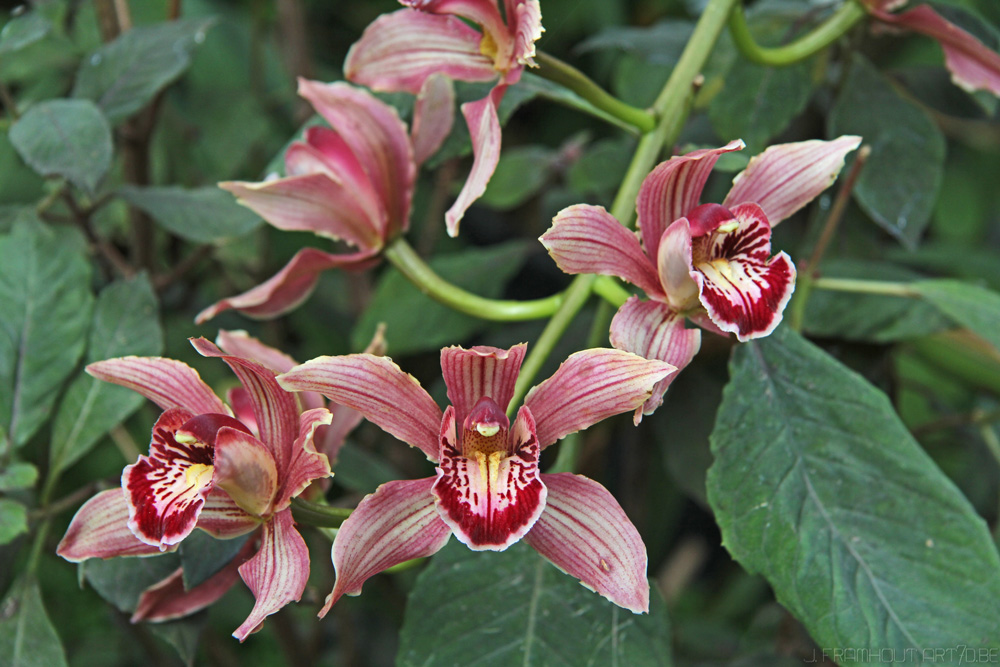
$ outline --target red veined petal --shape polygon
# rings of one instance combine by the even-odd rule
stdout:
[[[108,558],[120,556],[141,556],[159,554],[161,550],[138,539],[128,527],[129,508],[126,496],[122,489],[117,487],[102,492],[90,499],[77,511],[57,549],[58,555],[71,562],[80,562],[89,558]]]
[[[213,489],[208,495],[201,509],[197,527],[218,539],[230,539],[244,535],[258,528],[261,524],[261,518],[248,513],[238,506],[233,499],[220,489]]]
[[[183,409],[192,414],[227,413],[229,409],[201,379],[198,372],[183,362],[160,357],[145,357],[129,356],[91,363],[85,369],[87,373],[99,379],[127,387],[151,400],[164,410]]]
[[[478,346],[468,349],[455,346],[441,349],[441,366],[448,397],[455,409],[455,419],[460,428],[471,410],[482,397],[487,396],[495,401],[502,411],[506,411],[514,392],[514,386],[526,352],[526,344],[521,343],[507,350],[484,346]]]
[[[296,497],[315,480],[331,476],[331,467],[326,454],[317,451],[314,440],[320,426],[330,425],[333,415],[323,407],[303,413],[300,417],[299,434],[292,447],[292,458],[285,477],[281,481],[281,489],[275,504],[275,511],[281,511],[287,507],[291,498]]]

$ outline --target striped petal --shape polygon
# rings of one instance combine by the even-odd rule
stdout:
[[[438,150],[451,131],[454,119],[455,92],[451,80],[442,74],[433,74],[425,80],[415,101],[411,131],[411,141],[413,146],[415,163],[421,164]]]
[[[494,40],[498,42],[508,34],[507,28],[499,11],[497,0],[400,0],[406,6],[424,12],[435,14],[449,14],[462,17],[480,26],[492,35]]]
[[[544,31],[541,21],[540,3],[536,0],[505,0],[506,14],[511,31],[514,36],[513,57],[518,64],[534,66],[535,43]]]
[[[275,511],[281,511],[287,507],[291,499],[297,496],[315,480],[332,476],[330,462],[325,454],[317,451],[314,441],[319,427],[331,424],[333,415],[323,407],[305,412],[300,417],[299,434],[292,447],[292,458],[286,475],[282,480],[282,488],[275,504]]]
[[[653,264],[643,251],[635,234],[622,225],[602,207],[582,204],[578,204],[563,209],[553,218],[552,225],[539,239],[562,271],[570,274],[591,273],[617,276],[637,286],[651,296],[662,298],[663,294]]]
[[[438,516],[431,491],[434,477],[415,480],[392,481],[379,486],[375,493],[366,496],[339,529],[332,548],[332,558],[336,573],[336,583],[318,616],[323,617],[342,595],[358,596],[366,579],[392,566],[409,560],[434,555],[448,540],[452,531]]]
[[[216,345],[229,355],[242,357],[256,362],[277,374],[287,371],[296,366],[298,362],[286,354],[263,343],[242,330],[232,331],[220,330],[215,341]],[[322,396],[313,392],[299,392],[297,397],[306,410],[324,407],[325,402]]]
[[[613,319],[610,328],[610,341],[615,348],[636,354],[645,358],[664,361],[676,367],[678,372],[687,366],[700,349],[701,333],[698,328],[685,329],[684,318],[664,304],[653,301],[642,301],[634,295],[620,307]],[[652,395],[635,411],[634,422],[638,425],[643,415],[651,414],[662,404],[664,395],[672,381],[678,376],[674,373],[656,383],[653,388]]]
[[[230,428],[220,428],[216,436],[214,458],[215,471],[213,481],[216,486],[226,492],[238,506],[249,514],[260,516],[270,512],[278,487],[278,472],[273,456],[268,448],[253,435]]]
[[[468,349],[455,346],[441,349],[441,366],[448,397],[455,410],[455,420],[460,426],[464,424],[466,417],[479,400],[484,397],[491,397],[500,408],[501,412],[506,412],[514,391],[514,386],[526,352],[526,344],[521,343],[507,350],[484,346],[478,346]]]
[[[230,539],[250,533],[261,525],[261,519],[244,511],[222,489],[213,489],[208,495],[202,507],[196,528],[204,531],[218,539]]]
[[[672,309],[683,312],[698,306],[698,285],[691,276],[692,266],[692,234],[691,225],[687,218],[682,217],[674,222],[666,229],[661,237],[658,248],[657,267],[660,282],[665,293],[665,301]]]
[[[695,240],[693,277],[699,286],[701,301],[713,323],[724,331],[736,333],[740,342],[768,335],[781,321],[783,311],[794,290],[795,268],[790,258],[783,252],[770,259],[770,226],[762,209],[754,204],[743,204],[731,210],[739,226],[730,231],[717,231]]]
[[[436,461],[438,454],[438,436],[442,415],[442,411],[414,377],[405,373],[389,358],[367,354],[355,354],[336,357],[319,357],[303,364],[280,376],[278,380],[283,388],[293,391],[314,391],[322,394],[334,402],[352,408],[387,432],[410,445],[420,448],[430,460]]]
[[[89,500],[77,511],[57,548],[57,555],[71,562],[80,562],[89,558],[108,558],[122,556],[142,556],[162,553],[160,549],[138,539],[127,526],[129,515],[129,506],[123,490],[117,487],[99,493]]]
[[[229,412],[227,407],[201,379],[198,372],[183,362],[160,357],[142,357],[130,356],[91,363],[85,369],[87,373],[101,380],[127,387],[149,399],[164,410],[182,409],[194,414],[218,413],[224,414]]]
[[[649,592],[646,549],[638,532],[613,496],[600,484],[585,477],[568,473],[544,474],[542,478],[550,492],[545,510],[525,540],[543,556],[561,570],[579,579],[583,585],[618,605],[635,613],[646,613],[649,609]]]
[[[524,403],[536,420],[539,444],[543,449],[563,437],[616,414],[635,410],[651,397],[654,385],[678,370],[664,361],[646,359],[630,353],[612,349],[590,349],[573,353],[553,375],[529,391]]]
[[[532,527],[545,506],[546,490],[539,477],[538,465],[540,450],[531,413],[525,406],[521,408],[509,435],[509,441],[503,448],[459,446],[456,436],[454,408],[450,406],[445,414],[441,436],[442,442],[441,457],[433,490],[438,511],[442,519],[453,531],[458,539],[472,549],[502,551],[523,537]]]
[[[846,135],[831,141],[813,140],[772,146],[751,159],[746,169],[735,177],[732,188],[723,202],[723,206],[731,209],[740,204],[751,202],[761,207],[772,227],[793,214],[811,201],[834,182],[844,165],[845,156],[860,145],[862,137]]]

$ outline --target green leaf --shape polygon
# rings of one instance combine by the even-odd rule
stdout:
[[[11,143],[25,162],[38,173],[45,176],[61,176],[92,194],[110,166],[112,151],[111,127],[99,108],[87,100],[53,99],[34,105],[12,126],[9,136]]]
[[[28,532],[27,517],[27,509],[23,504],[14,500],[7,498],[0,498],[0,545],[8,544],[20,535]]]
[[[37,12],[29,11],[10,20],[0,32],[0,56],[14,52],[35,42],[46,36],[52,28],[51,23]]]
[[[909,248],[915,247],[931,217],[942,178],[945,149],[944,137],[936,125],[921,108],[898,95],[887,80],[860,55],[855,54],[845,83],[829,118],[830,136],[852,134],[861,135],[872,151],[854,189],[854,196],[864,211],[881,227]]]
[[[88,325],[93,298],[90,289],[90,269],[83,256],[81,240],[77,234],[18,223],[10,235],[0,240],[0,346],[0,427],[5,428],[15,448],[25,444],[48,417],[63,382],[73,370],[83,351],[84,335]]]
[[[191,189],[176,187],[144,187],[126,186],[117,191],[125,200],[147,213],[161,225],[178,236],[199,243],[207,243],[223,238],[243,235],[261,224],[261,218],[247,208],[238,204],[231,194],[214,186]]]
[[[114,41],[102,46],[85,59],[78,70],[73,96],[92,100],[97,103],[113,123],[118,123],[144,107],[159,91],[179,77],[190,65],[192,53],[205,39],[206,31],[214,24],[214,19],[190,19],[134,28],[124,33]]]
[[[70,385],[58,408],[54,421],[50,452],[50,464],[55,474],[66,469],[91,450],[98,440],[142,405],[144,398],[130,389],[95,379],[81,370]],[[103,289],[97,300],[90,328],[87,358],[88,363],[126,355],[155,356],[163,352],[163,336],[158,319],[157,299],[148,278],[143,274],[130,279],[116,282]]]
[[[194,665],[200,640],[207,623],[208,612],[204,612],[179,619],[165,622],[149,623],[148,627],[151,632],[158,636],[173,647],[183,663],[189,667]]]
[[[37,480],[38,476],[38,470],[34,465],[24,462],[18,462],[10,465],[0,472],[0,492],[7,492],[15,490],[27,489],[33,487]]]
[[[234,558],[249,538],[249,535],[225,540],[217,539],[205,532],[198,530],[190,534],[181,544],[179,550],[181,565],[183,569],[183,581],[185,590],[189,590],[204,582],[218,572]]]
[[[345,488],[360,493],[372,493],[382,484],[402,477],[401,473],[397,470],[384,458],[356,444],[352,440],[347,440],[339,452],[335,467],[335,482]]]
[[[904,662],[917,663],[920,649],[964,645],[987,648],[1000,646],[1000,559],[986,526],[963,495],[925,453],[902,424],[884,393],[784,326],[767,338],[737,347],[711,441],[715,462],[708,474],[709,498],[728,550],[749,572],[762,574],[771,584],[779,601],[803,623],[819,646],[896,650],[901,657],[907,649],[915,649]],[[869,664],[858,659],[838,661],[841,665]]]
[[[454,540],[435,556],[429,566],[421,573],[408,601],[397,660],[399,667],[470,665],[484,666],[537,665],[575,667],[617,665],[666,666],[672,664],[669,640],[670,629],[664,605],[653,590],[651,614],[636,616],[588,590],[540,557],[522,541],[503,552],[475,552]]]
[[[557,155],[554,151],[540,146],[522,146],[503,151],[485,192],[478,203],[500,210],[508,210],[519,206],[541,190],[547,183],[550,169]]]
[[[133,557],[122,557],[103,560],[90,558],[79,565],[86,579],[99,595],[122,612],[130,613],[134,611],[144,590],[171,575],[179,566],[179,557],[172,552],[158,556],[137,558]]]
[[[0,665],[7,667],[66,667],[67,661],[61,642],[46,612],[37,582],[33,579],[23,579],[15,583],[0,607]]]
[[[422,293],[395,269],[390,267],[381,277],[370,305],[362,315],[353,332],[351,345],[355,349],[363,349],[371,339],[379,323],[385,322],[390,355],[397,356],[433,349],[462,340],[483,329],[487,325],[483,320],[457,312],[436,302]],[[520,268],[526,257],[527,243],[513,242],[482,249],[468,249],[460,253],[435,258],[428,263],[443,278],[485,298],[496,298],[500,296],[506,283]]]
[[[942,279],[916,282],[911,285],[920,295],[956,323],[969,329],[1000,350],[1000,294],[979,286],[959,281]]]

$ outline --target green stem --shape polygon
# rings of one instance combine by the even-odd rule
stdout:
[[[837,291],[893,296],[911,298],[920,298],[920,294],[907,283],[838,278],[817,278],[812,281],[813,288]]]
[[[617,308],[624,304],[632,295],[629,291],[624,288],[620,283],[610,276],[601,275],[595,281],[593,287],[593,291],[607,303]]]
[[[853,0],[848,0],[829,18],[815,29],[791,43],[777,47],[764,47],[757,44],[750,32],[742,7],[737,7],[729,16],[729,28],[732,36],[741,53],[753,62],[767,66],[787,66],[801,61],[828,47],[841,37],[866,14],[860,3]]]
[[[422,292],[437,301],[457,311],[483,319],[498,321],[517,321],[547,318],[555,313],[564,300],[564,295],[558,294],[541,299],[522,301],[489,299],[468,292],[443,279],[427,264],[421,259],[410,245],[400,236],[388,245],[383,252],[384,256],[413,284]]]
[[[350,508],[344,508],[332,507],[306,501],[300,498],[292,498],[291,503],[294,518],[297,522],[319,527],[332,528],[338,528],[354,511]]]
[[[801,334],[807,302],[814,286],[814,280],[810,272],[802,272],[797,276],[794,295],[788,307],[787,314],[787,321],[790,328],[796,332]]]
[[[598,109],[615,117],[645,133],[650,131],[656,126],[656,117],[649,112],[629,105],[609,94],[576,68],[546,53],[538,52],[535,58],[540,67],[535,73],[574,92]]]

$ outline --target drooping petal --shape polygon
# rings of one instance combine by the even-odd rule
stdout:
[[[139,540],[128,527],[129,509],[125,494],[121,488],[114,488],[99,493],[85,503],[74,516],[66,533],[57,547],[57,554],[67,560],[73,562],[80,562],[89,558],[108,558],[120,556],[141,556],[161,553],[160,549]]]
[[[374,250],[342,255],[331,254],[312,248],[303,248],[279,272],[263,283],[239,295],[222,299],[199,313],[194,321],[199,325],[213,318],[221,312],[232,309],[238,310],[245,315],[256,318],[272,318],[294,309],[310,295],[316,284],[320,273],[331,268],[362,269],[375,258]]]
[[[455,17],[451,16],[430,14],[410,9],[403,9],[380,17],[368,26],[359,41],[352,45],[344,64],[345,78],[377,90],[395,91],[399,90],[417,94],[427,77],[438,72],[459,81],[490,81],[498,77],[493,60],[480,52],[482,34]]]
[[[214,463],[215,467],[214,484],[225,492],[247,513],[258,516],[264,515],[270,511],[278,489],[278,472],[272,452],[253,435],[230,428],[220,428],[216,437]]]
[[[674,310],[685,311],[698,305],[698,286],[691,275],[692,267],[692,233],[688,219],[682,217],[674,222],[666,229],[661,237],[658,248],[657,267],[660,282],[665,293],[665,300]]]
[[[455,346],[441,349],[441,366],[449,400],[455,409],[455,419],[460,428],[471,410],[482,397],[487,396],[493,399],[502,411],[506,411],[514,392],[514,386],[526,352],[526,344],[521,343],[507,350],[484,346],[478,346],[468,349]]]
[[[280,492],[275,504],[274,511],[281,511],[287,507],[291,499],[297,496],[314,480],[329,477],[331,473],[331,466],[326,454],[317,451],[314,440],[319,427],[331,424],[332,414],[323,407],[303,413],[300,417],[299,434],[292,446],[292,458],[286,476],[281,480],[282,484]]]
[[[303,539],[296,529],[291,511],[287,510],[278,513],[269,521],[264,524],[260,548],[254,557],[239,567],[239,573],[255,597],[256,602],[249,616],[232,635],[241,642],[258,629],[266,617],[278,611],[287,604],[300,599],[309,575],[309,558],[308,549]]]
[[[540,450],[535,433],[535,425],[530,410],[522,406],[510,432],[510,450],[487,452],[460,450],[456,439],[454,408],[449,406],[442,425],[441,460],[437,469],[438,474],[433,489],[441,519],[451,527],[457,538],[472,549],[502,551],[523,537],[535,522],[545,506],[546,490],[539,477],[538,465]]]
[[[438,436],[442,415],[441,410],[416,379],[402,371],[390,358],[368,354],[355,354],[335,357],[319,357],[303,364],[280,376],[277,381],[285,388],[294,391],[317,391],[333,401],[359,411],[370,421],[397,438],[422,450],[430,460],[436,461],[438,454]]]
[[[535,52],[535,42],[539,39],[544,30],[542,26],[540,4],[537,0],[505,0],[506,14],[511,31],[514,36],[513,57],[516,62],[523,65],[535,66],[534,60]]]
[[[461,108],[469,129],[474,158],[472,167],[466,181],[453,204],[446,213],[445,217],[448,234],[453,237],[457,236],[460,222],[466,211],[485,191],[487,185],[495,170],[499,160],[501,144],[501,130],[497,109],[506,89],[506,85],[496,85],[487,97],[477,101],[463,104]]]
[[[246,331],[240,330],[230,331],[220,330],[215,341],[217,346],[229,355],[242,357],[256,362],[276,373],[281,373],[291,369],[299,363],[293,358],[249,335]],[[313,392],[301,392],[296,395],[305,410],[324,407],[325,402],[322,396]]]
[[[653,301],[642,301],[634,295],[620,307],[613,319],[610,328],[610,341],[615,348],[636,354],[648,359],[658,359],[674,366],[680,371],[687,366],[700,349],[701,333],[699,329],[686,329],[683,316],[663,304]],[[662,404],[664,395],[672,381],[678,376],[675,372],[654,385],[652,394],[635,412],[634,421],[637,425],[644,414],[651,414]]]
[[[563,571],[581,580],[582,584],[618,605],[635,613],[646,613],[649,609],[649,585],[646,577],[647,567],[646,549],[638,532],[613,496],[600,484],[585,477],[568,473],[542,475],[543,481],[549,489],[549,498],[545,510],[525,540],[543,556]]]
[[[831,141],[813,140],[771,146],[762,153],[752,158],[746,169],[735,177],[732,187],[722,205],[731,209],[739,204],[750,202],[755,203],[762,208],[772,228],[811,201],[834,182],[843,167],[845,156],[860,145],[861,137],[846,135]]]
[[[336,583],[319,615],[322,619],[342,595],[356,596],[361,593],[363,583],[372,576],[394,565],[416,558],[431,556],[444,546],[451,534],[449,527],[439,518],[431,491],[435,477],[415,480],[392,481],[379,486],[375,493],[366,496],[339,529],[332,548],[332,557],[336,572]]]
[[[528,394],[523,405],[529,407],[536,423],[539,443],[543,449],[563,437],[619,413],[633,411],[651,397],[654,385],[678,370],[664,361],[646,359],[620,350],[596,348],[577,352],[568,357],[552,376],[533,388]]]
[[[762,209],[754,204],[744,204],[731,209],[740,226],[728,233],[715,233],[704,239],[710,246],[703,252],[705,259],[696,262],[692,276],[699,284],[701,301],[715,325],[725,331],[736,333],[741,342],[768,335],[781,320],[784,308],[790,298],[795,286],[795,268],[787,254],[783,252],[770,259],[770,227]]]
[[[723,153],[744,149],[743,140],[736,140],[716,149],[700,149],[681,156],[675,156],[654,168],[642,183],[636,203],[639,229],[648,257],[657,257],[659,244],[662,234],[671,223],[684,216],[697,205],[706,181],[716,162]]]
[[[661,298],[663,293],[653,264],[643,251],[635,234],[622,225],[602,207],[583,204],[578,204],[563,209],[553,218],[552,225],[539,239],[561,270],[569,274],[592,273],[617,276],[637,286],[651,296]]]
[[[411,131],[411,141],[413,145],[415,163],[419,165],[436,152],[449,134],[453,126],[455,94],[451,80],[442,74],[432,74],[426,79],[415,101]]]
[[[199,515],[197,527],[218,539],[230,539],[244,535],[258,528],[261,524],[260,517],[249,514],[237,505],[233,499],[221,489],[213,489],[207,497]]]
[[[91,363],[85,369],[87,373],[101,380],[127,387],[146,397],[164,410],[179,408],[194,414],[219,413],[228,413],[227,407],[201,379],[198,372],[183,362],[160,357],[144,357],[130,356]]]

